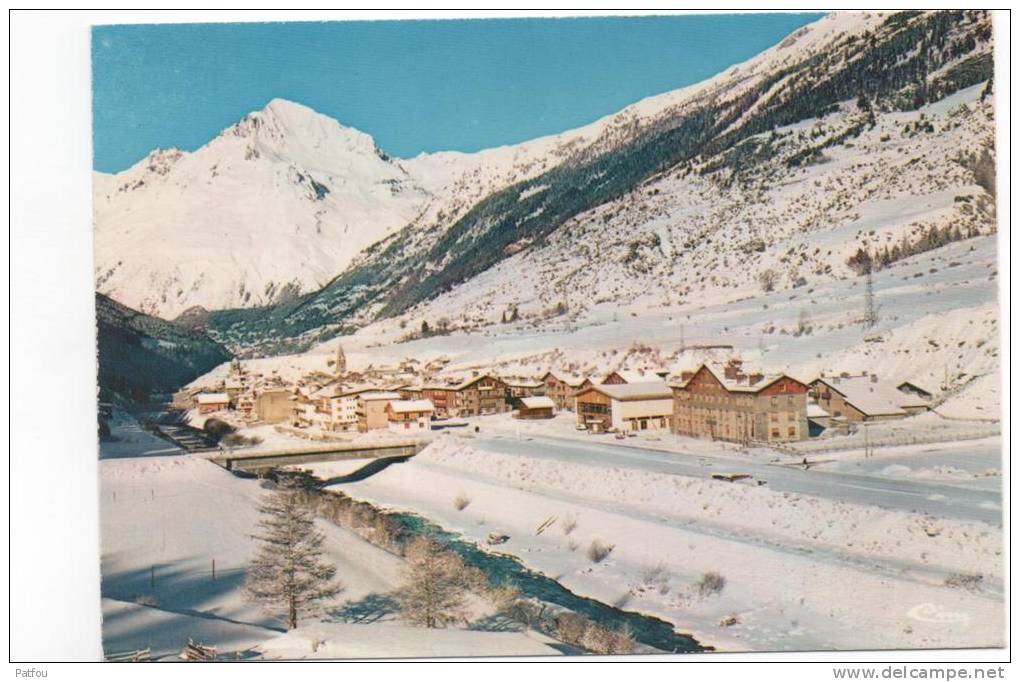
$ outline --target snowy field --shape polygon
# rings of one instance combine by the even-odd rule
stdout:
[[[282,622],[243,600],[240,592],[246,564],[255,550],[249,534],[255,531],[258,498],[265,493],[255,480],[238,478],[196,455],[153,455],[100,460],[103,639],[106,654],[150,648],[155,657],[173,658],[189,640],[217,647],[220,654],[252,658],[309,658],[394,656],[473,655],[482,652],[509,655],[548,655],[560,653],[549,639],[529,632],[492,632],[458,629],[433,634],[399,623],[391,594],[401,585],[403,560],[334,525],[319,523],[326,536],[326,552],[345,588],[322,622],[310,622],[285,636]],[[491,607],[474,600],[471,609],[472,623],[491,614]],[[135,429],[124,419],[113,432],[125,440]],[[134,443],[145,449],[154,445],[134,433]],[[327,642],[313,652],[310,641]]]
[[[578,462],[569,463],[478,450],[462,439],[440,440],[408,463],[392,466],[366,480],[340,486],[346,493],[390,507],[413,510],[470,539],[481,541],[493,530],[511,537],[501,548],[574,591],[615,605],[665,618],[703,643],[725,650],[765,650],[995,646],[1002,645],[1002,526],[974,521],[940,519],[929,515],[772,490],[767,486],[717,481]],[[721,592],[702,593],[695,585],[710,571],[726,578]],[[594,540],[614,546],[608,557],[596,564],[587,555]],[[453,502],[458,495],[471,500],[460,512]]]

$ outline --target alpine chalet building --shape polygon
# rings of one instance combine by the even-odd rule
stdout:
[[[760,373],[747,374],[741,371],[739,361],[733,361],[720,373],[704,364],[692,372],[685,372],[680,382],[671,384],[674,404],[673,415],[673,431],[678,434],[747,443],[752,442],[786,442],[806,439],[809,435],[807,419],[807,385],[791,377],[781,374],[767,377]]]

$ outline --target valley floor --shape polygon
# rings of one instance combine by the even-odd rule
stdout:
[[[491,532],[507,534],[511,540],[497,547],[576,592],[620,607],[663,617],[717,650],[768,650],[984,647],[1003,645],[1003,586],[1001,513],[990,508],[987,520],[976,520],[977,512],[933,514],[928,506],[943,494],[957,505],[977,494],[997,510],[997,493],[959,481],[902,481],[872,468],[849,474],[850,461],[832,464],[829,472],[799,471],[808,493],[783,490],[786,468],[768,464],[768,483],[758,486],[754,479],[732,483],[693,474],[682,462],[666,465],[671,455],[609,445],[570,449],[550,439],[517,440],[498,436],[450,436],[443,437],[408,463],[394,465],[367,479],[338,486],[347,493],[385,506],[420,513],[446,528],[482,544]],[[915,466],[959,453],[961,445],[934,453],[917,450],[906,456]],[[866,501],[872,490],[883,491],[891,481],[901,493],[892,504]],[[709,572],[723,576],[726,585],[718,592],[699,590],[698,585]],[[588,555],[596,541],[614,547],[606,559],[596,563]],[[728,453],[713,462],[709,471],[740,469]],[[339,473],[331,463],[310,467],[324,478]],[[977,454],[997,451],[997,441],[978,444]],[[457,496],[471,500],[461,511],[454,507]],[[816,472],[824,484],[810,487]]]
[[[500,415],[471,419],[466,427],[431,434],[432,444],[416,458],[335,488],[385,507],[415,512],[483,546],[490,533],[507,534],[510,541],[496,547],[579,594],[622,608],[660,617],[719,651],[1002,646],[1003,624],[1001,437],[877,448],[873,457],[854,447],[810,455],[807,469],[796,454],[655,433],[620,440],[576,431],[570,412],[551,420],[523,421]],[[261,488],[256,481],[237,478],[197,455],[180,455],[118,411],[111,423],[116,440],[103,444],[101,465],[104,643],[107,653],[151,647],[155,656],[173,657],[189,638],[245,658],[476,654],[535,655],[558,653],[551,640],[535,633],[423,632],[398,623],[391,598],[400,581],[401,560],[337,527],[322,525],[345,589],[331,617],[284,635],[280,622],[245,602],[239,595]],[[366,461],[300,465],[324,479],[355,473]],[[932,431],[931,415],[897,423],[898,430]],[[720,591],[699,589],[705,575],[715,573],[725,580]],[[600,563],[588,557],[594,542],[613,547]],[[713,479],[713,474],[748,474],[736,483]],[[461,511],[454,507],[457,496],[470,501]]]
[[[322,523],[328,556],[345,588],[322,622],[309,620],[297,630],[285,634],[282,622],[246,602],[241,594],[245,565],[255,550],[250,534],[256,530],[258,498],[265,492],[255,480],[238,478],[198,455],[160,454],[158,442],[120,413],[113,419],[117,458],[100,460],[103,641],[106,655],[149,648],[155,658],[173,660],[189,640],[218,648],[219,655],[249,659],[470,655],[485,652],[503,655],[554,655],[560,653],[555,642],[534,632],[491,632],[456,628],[437,633],[399,623],[392,595],[402,581],[403,560],[334,525]],[[473,621],[489,615],[487,605],[473,605]],[[139,456],[126,457],[133,443]]]

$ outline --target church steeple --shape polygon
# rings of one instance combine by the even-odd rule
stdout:
[[[338,343],[336,348],[335,369],[337,377],[341,379],[346,372],[346,358],[341,344]]]

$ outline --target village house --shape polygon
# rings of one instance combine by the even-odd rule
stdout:
[[[669,428],[673,410],[673,393],[665,383],[647,381],[633,384],[603,384],[582,389],[575,395],[575,408],[578,426],[594,432],[656,430]]]
[[[520,398],[514,417],[521,419],[548,419],[554,417],[556,406],[552,398],[545,396],[532,396]]]
[[[454,388],[451,386],[427,385],[420,388],[420,390],[404,396],[410,398],[418,398],[428,400],[434,405],[434,416],[437,418],[448,418],[451,414],[450,409],[454,401]]]
[[[328,411],[330,417],[331,429],[335,431],[354,431],[358,430],[359,417],[358,413],[359,401],[359,396],[371,389],[361,387],[348,387],[335,391],[327,397]]]
[[[573,410],[575,403],[574,399],[575,393],[592,385],[590,379],[557,372],[549,371],[540,379],[545,387],[545,395],[553,400],[558,410]]]
[[[721,373],[704,364],[693,371],[683,373],[681,382],[672,384],[674,404],[673,431],[679,434],[740,442],[784,442],[806,439],[809,434],[807,415],[807,385],[791,377],[781,374],[768,377],[759,372],[743,373],[739,361],[731,361]]]
[[[234,408],[246,422],[252,422],[257,420],[256,399],[256,394],[254,390],[245,390],[234,397],[233,402]]]
[[[404,433],[412,432],[429,431],[434,413],[434,407],[429,400],[390,400],[385,407],[389,430]]]
[[[292,417],[291,422],[294,426],[305,428],[315,425],[322,421],[321,416],[317,414],[316,408],[318,403],[316,399],[312,397],[306,387],[298,386],[295,391],[292,409]]]
[[[196,403],[200,414],[206,414],[228,409],[230,402],[229,396],[225,393],[199,393],[196,397]]]
[[[196,396],[203,391],[198,388],[185,388],[173,393],[171,399],[171,406],[176,409],[187,410],[197,407]]]
[[[421,385],[409,384],[405,385],[397,391],[401,395],[401,399],[406,400],[413,400],[422,399],[422,396],[424,387]]]
[[[231,375],[222,382],[221,391],[225,393],[229,399],[233,400],[247,390],[251,378],[246,374],[239,374],[237,375]]]
[[[517,378],[503,380],[507,388],[507,393],[506,397],[512,408],[515,408],[521,398],[527,397],[544,395],[545,385],[542,381]]]
[[[255,413],[259,421],[265,423],[280,423],[288,420],[293,412],[294,394],[291,390],[284,388],[273,388],[260,391],[255,400]]]
[[[370,391],[361,393],[357,397],[357,404],[356,411],[358,432],[364,432],[388,428],[389,420],[386,410],[388,403],[394,400],[398,401],[402,399],[399,393],[390,391]]]
[[[628,370],[621,369],[610,372],[601,383],[604,385],[613,385],[628,384],[664,381],[668,374],[668,370],[657,370],[653,371],[637,370]]]
[[[811,392],[819,406],[827,412],[833,420],[842,419],[852,423],[893,420],[930,410],[929,401],[912,391],[901,390],[891,383],[880,380],[877,375],[865,373],[858,375],[843,374],[832,377],[820,377],[811,383]]]
[[[507,392],[507,386],[503,381],[489,374],[480,374],[462,382],[453,387],[452,395],[453,399],[452,404],[448,404],[448,410],[451,416],[461,417],[494,414],[506,412],[510,409],[506,400]]]
[[[345,386],[337,382],[333,382],[313,391],[300,388],[290,398],[295,424],[302,427],[312,427],[331,432],[346,432],[358,430],[358,396],[365,392],[377,390],[371,387],[361,387]]]

